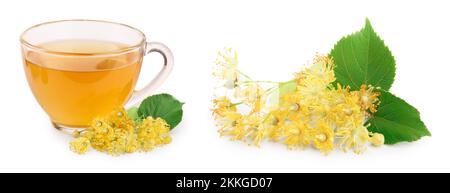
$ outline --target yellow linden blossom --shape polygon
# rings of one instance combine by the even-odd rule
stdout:
[[[252,114],[252,116],[247,116],[245,122],[246,120],[247,130],[247,134],[246,134],[252,144],[259,147],[260,146],[260,142],[265,138],[267,134],[267,130],[263,127],[266,127],[262,123],[261,117],[256,114]]]
[[[359,154],[365,151],[367,142],[369,142],[369,133],[366,127],[362,126],[357,126],[359,127],[351,128],[343,128],[339,129],[336,133],[336,137],[337,135],[339,140],[338,145],[338,147],[344,151],[352,150],[356,153]]]
[[[375,113],[376,111],[376,109],[379,104],[378,97],[380,94],[376,92],[373,91],[374,87],[369,87],[368,90],[366,85],[361,85],[360,92],[359,91],[360,102],[361,108],[364,110],[370,110],[370,112]]]
[[[218,98],[213,100],[214,106],[213,110],[212,108],[213,114],[214,114],[218,116],[223,116],[229,111],[236,111],[236,106],[232,104],[229,98],[225,96]]]
[[[238,62],[238,56],[236,51],[230,48],[225,48],[223,52],[219,52],[215,64],[216,62],[215,70],[213,73],[213,75],[224,81],[224,87],[231,89],[237,86],[239,79],[239,73],[237,68]]]
[[[216,124],[219,128],[219,133],[222,135],[229,135],[231,130],[234,130],[234,126],[235,128],[238,124],[238,123],[242,122],[243,117],[242,114],[232,110],[228,110],[230,111],[226,111],[220,116],[216,116]]]
[[[334,64],[333,60],[325,56],[316,56],[313,65],[296,74],[297,90],[302,93],[303,96],[308,97],[316,97],[326,93],[325,91],[330,84],[335,81],[334,70],[333,72]]]
[[[265,102],[264,93],[264,89],[262,88],[257,84],[251,84],[249,85],[248,85],[240,91],[237,95],[237,97],[241,98],[243,103],[245,103],[251,106],[252,108],[251,112],[254,113],[260,112],[264,107]]]
[[[153,118],[145,118],[140,124],[136,125],[132,119],[128,117],[124,108],[118,108],[104,117],[97,118],[93,121],[92,125],[82,132],[75,131],[73,136],[77,138],[70,142],[70,149],[75,152],[81,154],[85,153],[90,147],[98,151],[113,155],[119,155],[127,153],[132,153],[138,151],[150,151],[149,144],[155,145],[154,147],[169,143],[170,141],[170,137],[168,133],[170,129],[165,121],[159,118],[156,119],[155,123],[152,122]]]
[[[309,130],[307,127],[307,125],[300,120],[294,120],[296,121],[292,121],[284,127],[284,134],[283,132],[284,144],[290,149],[304,148],[305,147],[310,144],[310,141]]]
[[[377,146],[384,144],[384,135],[377,133],[370,133],[367,128],[366,122],[375,111],[379,103],[379,93],[371,86],[363,85],[357,90],[353,90],[349,87],[334,83],[336,79],[334,72],[335,65],[333,60],[326,56],[316,56],[312,64],[295,75],[293,82],[295,86],[294,90],[283,93],[279,96],[277,105],[267,105],[269,96],[274,89],[265,90],[257,83],[265,81],[252,81],[237,70],[237,54],[233,57],[231,49],[226,49],[224,53],[219,54],[219,58],[226,62],[219,64],[227,64],[237,76],[241,75],[250,80],[232,86],[237,94],[227,95],[232,97],[219,97],[213,100],[214,105],[213,112],[221,136],[230,136],[231,140],[239,140],[258,146],[265,139],[275,142],[283,143],[290,149],[295,149],[313,146],[325,154],[329,153],[336,147],[344,151],[351,150],[356,153],[361,153],[365,150],[368,143]],[[233,104],[229,101],[237,101]]]
[[[365,116],[366,115],[360,105],[359,98],[358,94],[354,91],[350,91],[349,87],[343,88],[338,84],[336,89],[331,89],[329,95],[332,99],[332,106],[330,110],[327,115],[328,120],[335,124],[337,128],[348,127],[355,127],[363,124]]]
[[[81,137],[77,138],[71,142],[70,143],[70,149],[75,152],[81,154],[85,153],[90,147],[90,143],[88,138],[84,137]]]
[[[254,128],[254,129],[251,133],[251,138],[254,146],[255,144],[258,147],[260,147],[260,144],[263,139],[268,135],[268,130],[263,126],[265,125],[261,124],[257,126],[259,127]]]
[[[274,110],[269,113],[268,118],[266,118],[268,123],[265,124],[267,124],[268,136],[270,140],[276,142],[280,141],[283,136],[284,136],[287,125],[289,121],[287,118],[286,118],[289,112],[286,110]]]
[[[147,118],[143,120],[141,124],[137,127],[137,141],[140,147],[141,147],[140,150],[146,152],[151,150],[157,147],[167,144],[171,142],[171,138],[169,134],[170,129],[168,125],[163,119],[159,118],[154,119],[153,117],[147,117]]]
[[[322,121],[318,123],[316,128],[312,129],[311,130],[311,137],[313,141],[314,146],[322,152],[326,154],[328,154],[334,147],[334,131],[329,124],[327,124]]]
[[[219,117],[217,120],[217,125],[219,128],[219,132],[221,136],[231,136],[231,140],[245,140],[246,132],[246,126],[244,122],[244,117],[240,113],[233,111],[227,111],[224,115],[223,117]]]

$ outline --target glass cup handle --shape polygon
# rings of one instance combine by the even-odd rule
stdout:
[[[162,68],[155,78],[143,88],[139,90],[134,91],[130,99],[124,107],[127,108],[137,105],[148,96],[157,88],[163,83],[173,69],[174,61],[173,55],[171,51],[168,47],[161,43],[157,42],[147,42],[146,44],[144,56],[150,54],[148,53],[155,52],[159,53],[163,56],[164,62]]]

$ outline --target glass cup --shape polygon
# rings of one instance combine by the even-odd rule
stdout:
[[[144,34],[140,31],[127,25],[112,22],[92,20],[64,20],[39,24],[26,29],[20,38],[23,61],[27,80],[33,94],[56,128],[62,130],[84,128],[90,125],[95,117],[104,115],[119,107],[136,105],[149,95],[167,78],[173,67],[173,56],[169,48],[158,42],[147,42]],[[143,56],[153,52],[158,52],[164,57],[164,63],[162,69],[153,80],[140,90],[134,90],[137,81],[140,73]]]

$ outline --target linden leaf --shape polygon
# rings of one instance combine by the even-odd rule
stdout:
[[[138,113],[139,117],[145,118],[149,116],[156,118],[159,117],[165,120],[169,125],[171,130],[175,127],[181,122],[183,113],[182,107],[183,103],[182,103],[175,98],[169,94],[157,94],[159,95],[154,95],[147,98],[142,102],[138,109]]]
[[[368,129],[369,131],[383,134],[385,138],[385,144],[393,144],[404,141],[412,142],[417,140],[424,136],[431,136],[431,133],[427,129],[425,125],[420,118],[420,114],[417,109],[407,103],[403,100],[386,91],[381,91],[381,95],[379,99],[381,103],[376,112],[369,120],[370,125]]]
[[[373,29],[368,19],[366,19],[366,23],[364,28],[357,32],[347,36],[338,41],[330,53],[330,56],[334,59],[336,66],[334,70],[336,78],[336,82],[341,84],[350,86],[353,89],[359,89],[362,84],[371,85],[376,87],[380,87],[385,90],[389,90],[394,80],[395,74],[395,60],[389,49],[380,38]]]

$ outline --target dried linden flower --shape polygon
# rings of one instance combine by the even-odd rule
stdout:
[[[84,137],[79,137],[70,142],[70,149],[74,152],[81,154],[85,153],[89,148],[90,147],[90,143],[88,138]]]
[[[163,119],[159,118],[154,119],[153,117],[147,117],[147,118],[143,120],[141,124],[137,127],[137,142],[140,148],[140,150],[146,152],[151,150],[157,147],[167,144],[171,142],[171,138],[169,134],[170,129],[168,125]]]
[[[82,132],[76,131],[72,134],[75,138],[70,144],[70,149],[76,153],[83,154],[91,147],[96,150],[102,152],[115,156],[138,151],[142,151],[146,152],[160,146],[170,143],[169,125],[162,119],[158,118],[154,119],[150,117],[145,119],[137,125],[136,125],[132,119],[128,117],[125,108],[119,108],[104,117],[96,118],[88,128]]]

